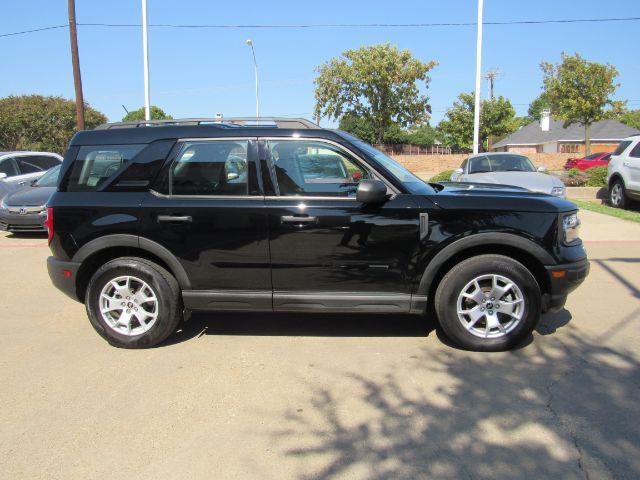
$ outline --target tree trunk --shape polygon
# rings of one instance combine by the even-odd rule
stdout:
[[[585,123],[585,156],[589,156],[591,153],[591,149],[590,128],[590,123]]]
[[[84,130],[85,126],[84,121],[84,104],[79,59],[75,13],[75,0],[68,0],[69,33],[70,37],[72,60],[75,94],[76,108],[77,126],[78,130]]]

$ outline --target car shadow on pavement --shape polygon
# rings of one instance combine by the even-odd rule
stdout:
[[[266,336],[351,337],[418,337],[427,336],[436,329],[436,322],[425,317],[413,315],[349,314],[309,314],[250,312],[209,313],[201,312],[194,312],[173,335],[159,346],[167,346],[205,335]]]
[[[344,337],[427,337],[434,331],[441,342],[452,348],[459,349],[457,345],[451,342],[441,329],[433,314],[425,316],[412,315],[352,314],[333,314],[242,312],[217,313],[195,312],[180,327],[177,331],[158,347],[172,345],[205,335],[262,336]],[[557,313],[544,315],[536,331],[543,335],[551,334],[571,320],[571,315],[566,309]],[[524,348],[533,341],[533,336],[529,335],[515,349]]]
[[[307,399],[279,412],[263,411],[260,416],[281,418],[281,426],[265,430],[281,457],[294,457],[302,467],[296,478],[327,479],[347,477],[406,480],[425,478],[457,479],[568,478],[640,478],[640,441],[638,388],[640,384],[640,364],[632,352],[608,347],[567,331],[561,338],[555,337],[524,351],[486,354],[427,348],[419,355],[393,362],[366,374],[349,368],[326,370],[321,382],[309,385]]]

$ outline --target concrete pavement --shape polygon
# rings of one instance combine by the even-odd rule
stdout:
[[[94,479],[285,478],[493,478],[639,478],[640,465],[640,226],[592,212],[582,212],[583,236],[593,265],[590,277],[570,298],[565,311],[545,317],[529,342],[516,351],[494,354],[464,352],[448,346],[431,321],[410,317],[267,315],[225,314],[197,315],[161,348],[133,351],[113,349],[92,331],[82,305],[70,301],[50,285],[43,262],[48,253],[45,239],[0,235],[0,292],[0,478]]]

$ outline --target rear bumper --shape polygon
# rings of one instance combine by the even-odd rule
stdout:
[[[18,233],[21,232],[46,232],[46,228],[44,226],[44,222],[47,216],[40,214],[23,214],[25,215],[11,213],[3,209],[0,213],[0,230]]]
[[[76,276],[81,264],[76,262],[62,261],[54,257],[50,256],[47,259],[47,267],[50,278],[54,286],[71,298],[77,301],[82,301],[77,297],[76,284]]]
[[[582,283],[588,275],[590,267],[589,260],[585,259],[572,263],[546,267],[549,278],[550,292],[543,296],[543,311],[559,311],[564,305],[568,295]]]

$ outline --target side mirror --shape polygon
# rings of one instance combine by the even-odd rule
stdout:
[[[387,188],[383,181],[377,180],[362,180],[359,184],[357,189],[356,196],[356,201],[366,204],[384,203],[387,199]]]
[[[227,175],[227,180],[232,181],[230,180],[234,180],[238,178],[239,178],[239,174],[234,172],[229,172]]]
[[[548,170],[546,166],[539,166],[537,169],[538,172],[543,173],[547,171]]]
[[[464,171],[462,168],[458,168],[454,170],[453,170],[452,174],[450,178],[451,181],[456,181],[460,175],[462,175]]]
[[[4,172],[0,172],[0,179],[4,179],[7,178],[7,174]]]

